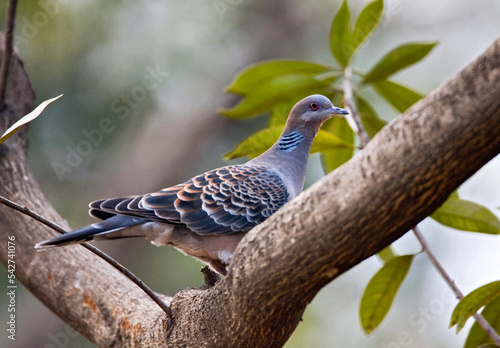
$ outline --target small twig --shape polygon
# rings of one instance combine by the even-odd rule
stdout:
[[[346,116],[346,120],[350,126],[353,131],[359,136],[361,143],[361,148],[364,148],[366,146],[370,139],[362,123],[353,100],[352,70],[352,67],[348,65],[344,70],[344,78],[342,86],[344,94],[343,98],[344,106],[350,113]]]
[[[173,323],[173,316],[170,307],[165,304],[154,291],[149,288],[144,282],[123,266],[108,255],[97,248],[87,243],[81,243],[82,246],[103,259],[118,270],[133,282],[147,294],[167,315],[168,319],[168,327],[171,328]],[[0,203],[1,203],[24,214],[29,216],[56,231],[60,233],[68,233],[65,229],[36,213],[24,206],[22,206],[0,195]]]
[[[62,233],[68,232],[63,228],[51,221],[32,211],[26,207],[18,204],[0,195],[0,203],[1,203],[11,208],[31,217],[36,220],[56,231]]]
[[[4,47],[4,52],[1,64],[0,71],[0,110],[2,110],[4,106],[4,101],[6,90],[8,70],[10,59],[13,49],[13,35],[15,19],[15,15],[17,6],[17,0],[10,0],[7,10],[7,17],[5,34]]]
[[[436,269],[440,274],[445,281],[452,290],[458,300],[461,300],[464,296],[461,291],[449,275],[441,264],[437,259],[434,253],[431,251],[427,242],[419,230],[416,226],[412,229],[422,248],[429,258],[431,262]],[[488,322],[480,313],[477,312],[472,315],[476,321],[492,339],[496,343],[494,344],[500,345],[500,336],[495,330]]]

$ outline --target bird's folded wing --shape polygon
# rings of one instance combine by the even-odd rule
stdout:
[[[107,218],[116,214],[133,216],[165,223],[184,225],[194,232],[201,234],[223,234],[247,231],[270,216],[288,201],[288,191],[283,181],[277,173],[263,166],[235,165],[212,170],[197,176],[186,182],[154,193],[138,196],[95,201],[90,204],[90,215],[99,218]]]

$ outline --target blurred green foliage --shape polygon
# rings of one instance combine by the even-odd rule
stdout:
[[[225,90],[243,97],[237,105],[229,109],[219,109],[220,113],[231,118],[242,119],[271,111],[270,125],[284,124],[287,119],[272,117],[276,114],[288,114],[294,102],[314,93],[323,94],[342,105],[343,101],[342,83],[345,69],[354,67],[355,59],[363,43],[377,26],[383,10],[383,0],[378,0],[370,3],[362,10],[355,23],[354,28],[350,28],[350,15],[347,1],[344,2],[332,22],[329,41],[332,58],[336,59],[340,66],[328,65],[302,61],[276,60],[256,64],[246,68],[236,75],[231,84]],[[418,62],[427,56],[437,43],[412,43],[399,46],[380,59],[367,73],[353,68],[356,79],[354,87],[355,98],[362,122],[371,137],[386,124],[378,115],[370,102],[361,96],[362,89],[372,87],[393,107],[402,112],[420,99],[423,95],[388,79],[395,73]],[[328,173],[352,157],[353,152],[349,150],[355,146],[354,136],[343,120],[334,119],[327,122],[324,129],[345,142],[347,149],[340,147],[335,148],[326,143],[322,146],[317,146],[313,150],[323,153],[322,159],[323,167]],[[230,157],[258,154],[261,145],[253,142],[255,149],[246,142],[245,151],[240,147]]]

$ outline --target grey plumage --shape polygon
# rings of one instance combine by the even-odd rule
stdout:
[[[328,98],[320,95],[312,95],[300,101],[292,108],[283,132],[277,142],[263,154],[241,165],[233,165],[215,169],[199,175],[181,184],[166,188],[157,192],[143,195],[100,200],[90,203],[90,215],[104,221],[99,222],[36,244],[35,248],[39,249],[88,241],[132,237],[144,237],[157,245],[172,245],[181,251],[208,264],[217,272],[225,274],[237,245],[246,232],[272,215],[281,207],[299,194],[303,187],[311,144],[322,123],[336,114],[347,114],[346,110],[334,107]]]

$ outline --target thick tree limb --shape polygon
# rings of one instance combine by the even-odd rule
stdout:
[[[38,253],[33,250],[33,244],[54,234],[31,220],[4,207],[0,207],[0,247],[6,250],[7,235],[16,234],[16,262],[18,279],[58,315],[99,346],[184,347],[278,347],[283,345],[294,330],[306,306],[323,286],[336,277],[397,239],[438,207],[449,194],[500,151],[500,40],[497,40],[484,54],[450,81],[434,91],[385,128],[352,160],[314,185],[264,223],[252,230],[239,246],[229,274],[224,280],[209,288],[182,291],[172,299],[172,310],[176,321],[171,336],[167,338],[164,313],[136,287],[116,271],[77,245]],[[44,197],[26,164],[23,137],[17,136],[0,147],[1,188],[0,194],[43,214],[61,225],[66,226]],[[0,130],[33,107],[32,92],[19,60],[13,56],[7,93],[6,108],[0,118]],[[5,263],[5,252],[0,254]]]

